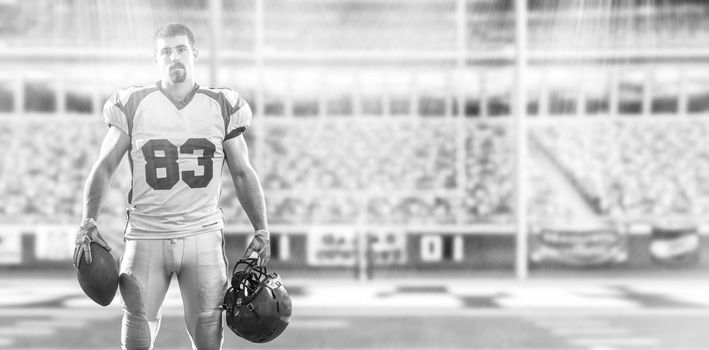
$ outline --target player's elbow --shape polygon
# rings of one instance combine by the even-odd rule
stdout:
[[[231,175],[234,179],[249,180],[247,179],[258,178],[255,170],[247,161],[236,166],[230,166],[230,171]]]
[[[246,169],[240,169],[236,170],[232,169],[231,171],[231,175],[235,183],[238,181],[239,182],[243,182],[248,176],[247,172],[248,173]]]
[[[232,174],[232,176],[234,183],[237,187],[244,187],[248,185],[249,183],[253,182],[254,177],[252,175],[249,171],[244,170],[236,173]]]
[[[254,186],[260,186],[259,180],[256,171],[252,167],[248,166],[249,167],[242,167],[235,171],[232,171],[232,177],[235,184],[237,188],[240,188]]]

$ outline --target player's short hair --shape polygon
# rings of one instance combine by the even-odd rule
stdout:
[[[159,28],[155,33],[154,39],[155,41],[160,38],[165,38],[178,36],[182,35],[186,36],[192,48],[196,47],[195,46],[195,38],[193,33],[190,28],[183,24],[175,23],[169,23]]]

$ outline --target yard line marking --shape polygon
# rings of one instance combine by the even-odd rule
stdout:
[[[576,346],[658,346],[658,340],[651,338],[643,338],[639,337],[631,338],[603,338],[596,337],[592,338],[583,338],[569,339],[568,342]]]
[[[59,328],[82,328],[86,327],[86,322],[82,321],[63,319],[52,319],[54,320],[42,321],[38,321],[34,320],[30,321],[19,321],[15,323],[15,327],[36,328],[50,328],[54,327]]]
[[[400,316],[423,317],[459,317],[490,318],[520,316],[525,316],[530,318],[568,316],[570,310],[562,309],[471,309],[419,308],[415,309],[407,308],[351,308],[343,307],[334,309],[326,307],[319,308],[313,307],[299,310],[299,314],[305,316],[335,316],[358,317],[383,317]],[[581,308],[573,310],[576,316],[599,316],[608,317],[631,316],[645,318],[655,318],[659,316],[677,316],[685,318],[705,318],[709,316],[709,309],[691,309],[683,308],[661,309],[628,309],[624,310],[612,309]]]
[[[610,327],[607,321],[603,320],[590,319],[586,318],[581,318],[582,314],[581,316],[573,318],[566,319],[562,318],[555,319],[545,318],[537,319],[539,318],[528,318],[528,321],[532,322],[538,326],[550,328],[606,328]]]
[[[540,317],[560,317],[569,315],[569,309],[526,309],[522,308],[500,309],[496,308],[484,309],[462,308],[429,308],[423,307],[416,309],[397,307],[369,308],[343,307],[308,307],[298,309],[299,316],[350,317],[383,317],[400,316],[423,317],[460,317],[489,318],[519,316],[524,316],[533,319]],[[709,316],[709,308],[696,309],[686,308],[621,309],[587,308],[573,309],[574,315],[581,316],[623,317],[628,316],[647,318],[655,318],[659,316],[674,316],[686,318],[705,318]],[[17,308],[0,308],[0,317],[16,317],[45,316],[59,318],[67,318],[67,315],[71,315],[73,319],[84,317],[95,319],[109,319],[123,316],[121,309],[100,309],[96,306],[83,308],[57,308],[39,309]],[[183,316],[182,308],[172,307],[163,308],[163,316]]]
[[[583,335],[588,336],[592,335],[607,336],[615,335],[613,336],[628,336],[632,334],[628,329],[618,328],[570,328],[554,328],[550,330],[554,335],[561,336],[574,336]]]
[[[56,333],[54,329],[37,329],[14,327],[2,327],[0,330],[0,336],[11,336],[15,337],[20,336],[42,336],[53,335]]]
[[[45,309],[33,308],[0,308],[0,316],[21,317],[32,317],[43,316],[50,317],[57,320],[63,320],[67,321],[74,320],[81,318],[102,319],[108,319],[121,316],[124,314],[119,310],[109,310],[96,308],[69,309],[71,308],[49,308]]]
[[[345,320],[341,319],[331,319],[329,320],[293,320],[289,323],[289,327],[291,328],[318,329],[341,329],[346,328],[351,324]]]

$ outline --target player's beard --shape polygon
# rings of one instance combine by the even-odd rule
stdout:
[[[179,67],[175,68],[170,68],[169,71],[169,76],[172,83],[181,83],[185,81],[186,79],[186,71],[184,67]]]

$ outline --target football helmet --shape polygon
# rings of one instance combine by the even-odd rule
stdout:
[[[275,273],[268,274],[265,266],[257,266],[257,258],[240,259],[234,267],[231,282],[231,287],[227,290],[222,307],[226,312],[226,320],[229,328],[240,337],[255,343],[263,343],[273,340],[283,332],[289,323],[292,310],[292,305],[290,297],[281,280],[280,276]]]

